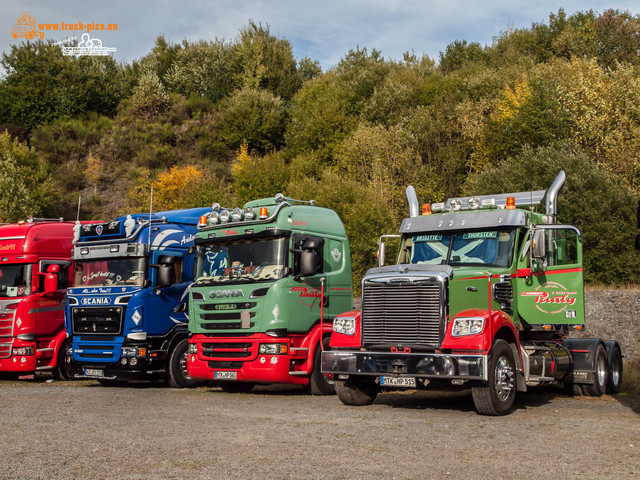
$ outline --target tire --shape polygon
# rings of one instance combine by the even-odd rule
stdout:
[[[318,345],[314,354],[314,360],[309,382],[305,389],[308,394],[315,395],[331,395],[335,394],[335,388],[333,378],[329,378],[321,372],[321,355],[322,351],[319,345]],[[325,337],[322,342],[325,350],[329,349],[329,337]]]
[[[168,383],[171,388],[192,388],[198,385],[198,382],[190,377],[187,370],[187,359],[188,355],[187,351],[188,347],[188,339],[183,339],[175,346],[170,355],[168,369]]]
[[[586,385],[581,386],[585,395],[596,397],[599,397],[606,393],[609,379],[609,366],[607,360],[606,350],[602,344],[599,344],[595,352],[595,360],[594,365],[595,367],[594,384]]]
[[[477,412],[483,415],[491,415],[496,416],[509,414],[512,409],[514,404],[516,392],[516,375],[515,362],[513,352],[510,346],[506,341],[499,339],[494,342],[489,358],[488,382],[478,382],[472,386],[472,396]]]
[[[570,396],[581,396],[582,394],[582,390],[580,385],[579,384],[563,382],[563,388],[565,395]]]
[[[255,385],[255,383],[249,382],[220,381],[222,382],[218,382],[217,386],[227,393],[248,393]]]
[[[56,381],[65,381],[70,379],[66,369],[66,350],[70,339],[68,338],[62,342],[57,354],[56,363],[52,371],[53,376]]]
[[[611,354],[608,360],[608,380],[606,392],[608,394],[616,394],[620,392],[622,381],[622,373],[623,369],[622,356],[620,350],[616,345],[612,349]]]
[[[373,380],[367,380],[356,378],[351,378],[346,381],[335,381],[334,384],[336,394],[345,405],[358,406],[362,406],[371,404],[377,396],[380,390],[380,386],[376,384]]]

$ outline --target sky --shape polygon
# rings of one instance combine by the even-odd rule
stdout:
[[[231,41],[250,20],[269,27],[272,34],[291,43],[295,57],[299,59],[306,57],[319,61],[324,71],[334,66],[353,48],[378,49],[386,59],[401,60],[404,52],[412,51],[419,56],[425,54],[437,61],[440,53],[453,41],[462,40],[488,45],[494,37],[510,29],[529,28],[532,23],[548,23],[549,13],[556,13],[561,7],[568,14],[591,9],[598,12],[613,8],[639,15],[640,5],[637,1],[621,0],[616,3],[593,0],[538,1],[506,0],[465,1],[459,0],[327,0],[315,2],[300,0],[153,0],[112,0],[107,2],[60,0],[3,0],[0,10],[0,50],[8,53],[13,45],[22,43],[23,38],[12,39],[12,31],[20,14],[26,11],[35,17],[36,23],[69,24],[116,24],[118,30],[89,32],[90,39],[100,38],[103,47],[110,47],[116,59],[128,63],[141,58],[151,50],[157,37],[162,34],[170,43],[179,43],[184,39],[193,40],[222,38]],[[72,37],[81,38],[85,30],[45,31],[45,38],[60,42]]]

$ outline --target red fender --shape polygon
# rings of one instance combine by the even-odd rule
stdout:
[[[461,312],[449,322],[444,340],[442,345],[442,349],[449,349],[459,351],[466,350],[489,351],[492,345],[496,333],[503,328],[508,328],[512,333],[517,342],[518,334],[511,317],[504,312],[497,310],[469,309]],[[483,317],[485,321],[483,331],[478,334],[456,337],[452,336],[452,329],[455,318],[462,317]]]
[[[355,335],[349,335],[333,332],[333,327],[332,323],[330,324],[332,333],[330,343],[330,347],[335,348],[361,348],[361,311],[351,311],[340,314],[336,317],[351,317],[355,318]]]

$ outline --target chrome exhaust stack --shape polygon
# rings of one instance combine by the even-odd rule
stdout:
[[[410,217],[418,217],[419,207],[417,196],[414,187],[410,185],[406,189],[406,194],[409,206]]]
[[[565,173],[562,169],[557,176],[547,192],[546,203],[546,213],[545,224],[555,224],[557,215],[557,201],[558,195],[565,182],[566,177]]]

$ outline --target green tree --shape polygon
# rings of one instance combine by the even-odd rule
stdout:
[[[280,98],[265,90],[254,90],[246,87],[221,102],[220,111],[222,118],[221,122],[220,135],[229,147],[237,148],[243,143],[247,143],[250,149],[257,149],[263,152],[283,145],[286,113],[283,103]]]
[[[93,112],[108,115],[114,114],[123,93],[122,71],[111,57],[81,57],[63,56],[60,47],[49,43],[40,41],[12,45],[10,53],[3,53],[0,62],[7,74],[0,84],[0,124],[9,123],[23,127],[30,131],[38,125],[45,124],[62,117],[72,117]]]
[[[29,215],[38,216],[48,212],[48,206],[52,199],[53,192],[50,184],[50,180],[45,163],[39,160],[34,150],[14,139],[5,131],[0,134],[0,188],[4,194],[0,198],[0,222],[11,222],[24,219]]]

